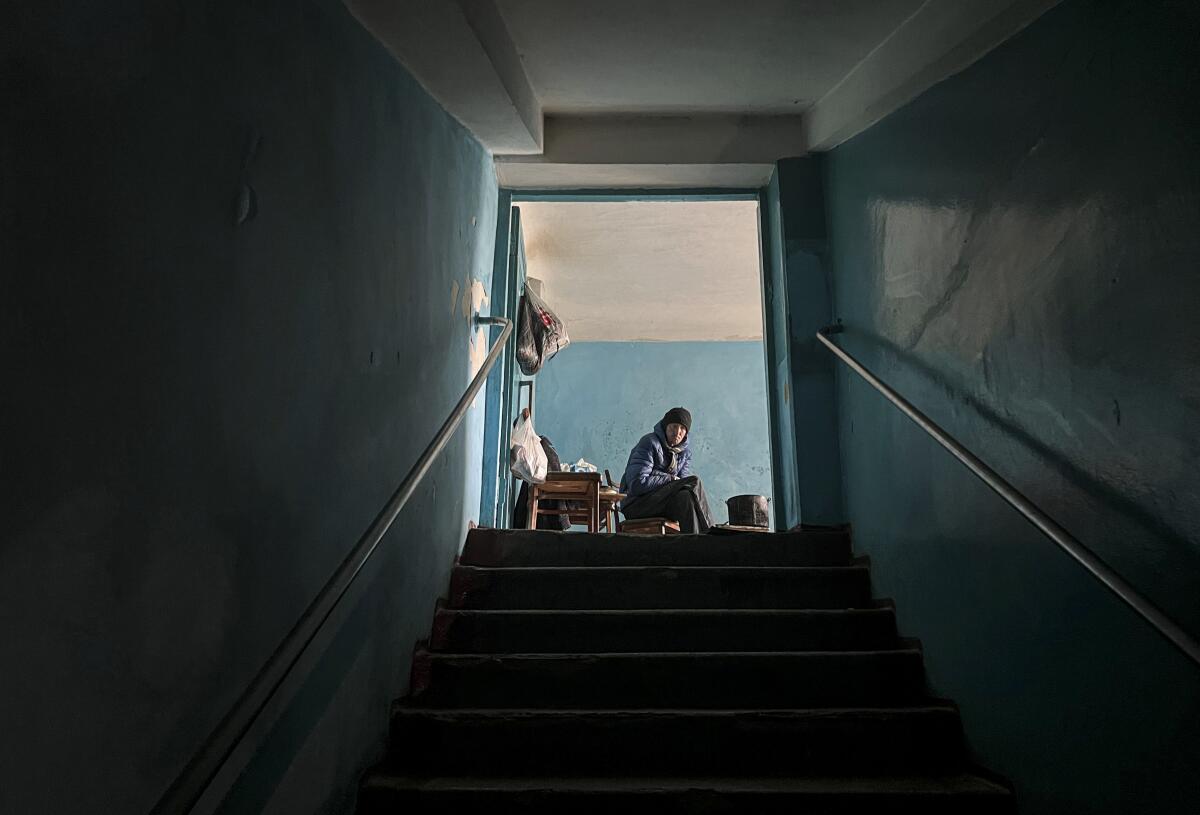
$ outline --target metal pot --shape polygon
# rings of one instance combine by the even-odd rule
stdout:
[[[769,527],[768,498],[761,495],[738,495],[727,499],[728,516],[730,525],[739,526],[751,526],[765,528]]]

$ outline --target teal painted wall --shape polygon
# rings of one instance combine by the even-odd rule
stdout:
[[[5,373],[0,506],[0,636],[4,653],[0,700],[0,813],[145,813],[219,720],[399,483],[471,379],[468,322],[451,304],[452,283],[490,282],[497,194],[490,156],[333,0],[192,3],[120,1],[29,6],[8,19],[0,83],[6,105],[0,132],[0,356]],[[225,813],[351,812],[358,776],[384,749],[390,701],[405,690],[412,644],[425,635],[464,533],[478,509],[482,407],[477,407],[424,482],[323,642],[324,654],[226,804]],[[234,200],[245,176],[258,192],[258,217],[235,228]],[[259,153],[242,169],[249,129],[261,133]]]
[[[673,406],[684,405],[693,415],[692,449],[694,470],[704,481],[715,521],[727,521],[725,499],[735,494],[772,494],[763,348],[762,342],[586,342],[569,345],[544,367],[536,379],[536,430],[551,439],[565,463],[582,457],[613,475],[619,481],[632,446]]]
[[[512,366],[515,362],[516,319],[518,309],[512,305],[517,301],[516,282],[508,272],[512,195],[509,190],[500,189],[498,195],[494,247],[493,269],[488,314],[496,316],[506,316],[515,322],[508,342],[509,348],[497,361],[484,390],[484,434],[482,452],[480,503],[477,522],[485,526],[504,526],[497,523],[497,510],[501,500],[501,484],[498,480],[505,471],[507,459],[505,424],[507,420],[503,414],[502,407],[506,401],[505,383],[512,380]],[[498,337],[501,329],[495,328],[492,332]]]
[[[843,512],[837,426],[834,359],[815,338],[816,332],[833,321],[824,193],[822,182],[822,155],[808,156],[777,161],[773,182],[779,187],[779,227],[782,239],[783,282],[786,287],[787,316],[775,330],[787,337],[790,398],[783,403],[792,413],[795,472],[799,519],[808,524],[838,524],[844,521]]]
[[[764,336],[766,387],[771,395],[768,407],[771,441],[773,498],[772,517],[775,527],[786,529],[800,523],[799,469],[792,385],[791,344],[788,327],[789,309],[784,225],[780,191],[780,175],[776,170],[760,196],[760,237],[763,259],[763,290]]]
[[[826,191],[834,267],[834,310],[847,324],[843,345],[979,454],[1177,619],[1200,634],[1200,334],[1194,312],[1200,297],[1200,150],[1200,8],[1195,3],[1068,0],[991,54],[827,156]],[[1013,780],[1024,813],[1200,812],[1200,669],[1191,664],[855,376],[842,368],[837,382],[844,499],[857,550],[870,556],[879,594],[895,597],[903,633],[922,638],[933,690],[960,703],[969,741],[982,762]]]

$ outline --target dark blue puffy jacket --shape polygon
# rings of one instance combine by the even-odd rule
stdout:
[[[660,420],[653,432],[642,437],[631,452],[621,482],[621,491],[631,498],[650,492],[677,477],[684,478],[690,474],[690,433],[685,437],[681,445],[682,451],[678,454],[675,471],[668,470],[669,455],[666,451],[667,446],[664,428]]]

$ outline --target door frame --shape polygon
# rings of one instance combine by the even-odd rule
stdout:
[[[493,272],[493,304],[507,301],[496,296],[511,293],[516,286],[515,269],[508,264],[511,208],[521,202],[736,201],[756,200],[759,207],[760,294],[762,299],[763,331],[775,528],[787,528],[787,519],[794,512],[798,514],[794,435],[786,433],[782,423],[792,418],[791,406],[784,397],[791,392],[790,367],[780,364],[780,350],[775,345],[776,323],[782,318],[786,332],[787,303],[776,303],[773,298],[786,296],[785,288],[769,285],[783,250],[780,230],[771,228],[769,216],[771,204],[768,185],[760,188],[721,189],[603,189],[521,190],[501,188],[498,209],[497,242]],[[502,374],[488,383],[489,407],[486,422],[483,485],[480,514],[481,524],[507,528],[508,517],[498,517],[500,486],[508,477],[507,450],[510,429],[500,415],[500,385],[511,379],[515,358],[516,328],[503,355]],[[794,439],[788,450],[784,439]],[[494,406],[490,395],[497,390]]]

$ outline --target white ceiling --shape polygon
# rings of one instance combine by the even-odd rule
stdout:
[[[921,0],[637,0],[495,0],[545,114],[639,113],[672,114],[708,113],[795,114],[814,104],[921,4]]]
[[[680,202],[631,202],[591,203],[528,202],[519,204],[529,276],[541,280],[548,305],[565,321],[571,341],[623,341],[746,340],[762,338],[757,201]]]

